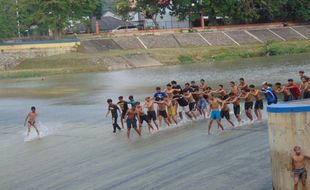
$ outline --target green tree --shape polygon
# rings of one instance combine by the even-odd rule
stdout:
[[[70,21],[81,20],[86,18],[90,19],[91,16],[94,16],[97,8],[100,4],[100,0],[48,0],[50,1],[42,0],[21,0],[19,5],[23,16],[23,21],[25,26],[37,25],[40,28],[48,28],[52,31],[55,38],[59,38],[63,32],[66,27],[70,25]]]
[[[17,21],[16,10],[15,1],[11,0],[1,0],[0,3],[0,38],[16,37],[17,35]]]
[[[130,4],[128,0],[120,0],[116,5],[116,11],[119,16],[121,16],[122,20],[126,22],[133,19],[133,17],[131,13],[132,13],[133,9]]]

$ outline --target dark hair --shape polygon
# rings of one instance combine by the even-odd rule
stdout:
[[[31,110],[35,110],[36,109],[34,105],[33,107],[32,105]]]
[[[233,81],[229,82],[234,85],[235,85],[235,82]]]
[[[293,82],[293,79],[288,79],[288,82]]]
[[[299,73],[304,74],[304,71],[302,70],[300,70]]]
[[[107,102],[107,103],[111,103],[112,101],[112,99],[108,99]]]
[[[191,81],[191,83],[195,83],[195,81]]]
[[[266,85],[270,86],[268,87],[270,87],[274,86],[270,83]]]
[[[161,88],[160,87],[156,87],[156,90],[161,90]]]
[[[184,84],[189,86],[191,84],[188,83],[186,83]]]
[[[131,95],[130,94],[129,99],[133,99],[133,96]]]
[[[252,84],[248,86],[251,88],[255,88],[255,85]]]
[[[119,96],[118,98],[119,100],[123,99],[123,96]]]
[[[281,84],[282,83],[278,82],[274,84],[277,85],[281,86]]]
[[[223,88],[224,87],[221,83],[219,86]]]
[[[177,84],[177,82],[173,80],[172,82],[171,80],[171,84]]]
[[[244,81],[244,78],[240,78],[239,80]]]
[[[166,86],[171,87],[172,86],[169,82]]]
[[[203,79],[199,80],[205,82],[205,80]]]

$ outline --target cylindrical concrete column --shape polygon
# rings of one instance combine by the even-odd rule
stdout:
[[[291,157],[293,148],[297,145],[301,147],[303,154],[310,155],[310,100],[304,101],[293,102],[289,104],[280,104],[268,106],[267,110],[268,114],[269,134],[269,138],[270,150],[272,166],[272,176],[273,186],[275,190],[290,190],[294,189],[294,180],[291,174],[292,166],[292,162]],[[310,171],[310,160],[306,160],[306,168],[309,173]],[[310,189],[310,181],[308,178],[307,183],[307,189]],[[301,188],[301,182],[300,184],[300,190]]]

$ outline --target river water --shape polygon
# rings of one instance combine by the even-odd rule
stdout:
[[[96,73],[52,76],[44,78],[1,80],[0,86],[0,189],[76,189],[194,189],[271,189],[271,177],[266,120],[261,123],[243,126],[233,130],[224,122],[226,130],[223,134],[218,134],[217,129],[213,125],[213,136],[206,136],[207,120],[184,123],[178,127],[165,128],[150,136],[145,127],[141,139],[134,133],[131,140],[127,140],[125,131],[112,135],[111,119],[104,116],[106,112],[106,98],[112,98],[115,102],[119,95],[127,96],[134,95],[137,100],[143,101],[144,97],[152,94],[156,86],[163,86],[171,80],[176,80],[181,84],[193,80],[199,81],[203,77],[212,87],[222,83],[227,87],[230,80],[238,81],[239,77],[244,77],[248,83],[260,84],[264,81],[285,83],[289,77],[299,81],[298,73],[300,69],[310,74],[310,54],[293,56],[247,59],[236,62],[227,62],[193,65],[182,65],[109,72],[105,73]],[[24,118],[33,104],[37,107],[39,128],[42,132],[43,138],[35,139],[34,130],[29,139],[25,137],[26,130],[23,126]]]

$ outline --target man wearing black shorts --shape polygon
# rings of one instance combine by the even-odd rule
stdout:
[[[252,123],[253,119],[252,111],[253,107],[253,103],[252,98],[250,93],[250,89],[245,89],[247,90],[243,90],[241,95],[238,97],[245,100],[245,102],[244,106],[247,117],[249,118]]]
[[[136,114],[138,118],[139,124],[139,130],[142,135],[142,125],[144,121],[148,124],[148,125],[149,133],[151,129],[154,130],[154,129],[150,121],[144,111],[143,108],[140,104],[139,102],[136,107]]]
[[[123,129],[124,127],[124,121],[125,115],[128,110],[128,104],[125,100],[124,102],[123,96],[119,96],[119,102],[117,104],[120,108],[122,112],[121,117],[121,123]]]
[[[108,111],[106,115],[106,117],[108,116],[111,111],[112,119],[113,129],[113,133],[116,133],[116,129],[121,130],[121,128],[119,126],[117,122],[118,116],[118,110],[120,114],[121,112],[118,106],[112,103],[112,99],[108,99],[107,101],[108,105]]]

